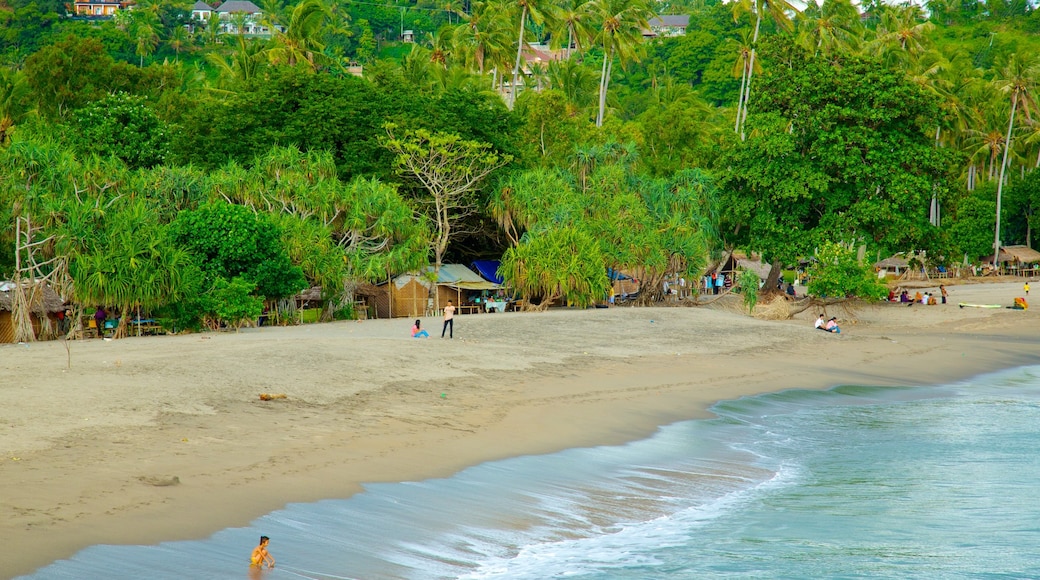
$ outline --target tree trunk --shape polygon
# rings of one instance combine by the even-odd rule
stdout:
[[[773,261],[770,266],[770,269],[761,292],[761,294],[766,295],[775,292],[778,288],[778,284],[780,277],[782,264],[778,261]]]
[[[1009,124],[1005,141],[1005,148],[1001,165],[996,200],[996,221],[994,243],[994,251],[993,264],[995,271],[998,267],[1000,241],[1001,201],[1008,156],[1011,146],[1012,130],[1017,104],[1017,93],[1013,93],[1012,98],[1012,107],[1009,119]]]
[[[738,101],[738,109],[736,113],[734,130],[737,135],[740,131],[740,122],[742,106],[742,100],[747,79],[748,55],[741,55],[744,62],[742,66],[742,75]]]
[[[518,40],[518,46],[515,64],[512,76],[512,85],[510,93],[509,108],[512,109],[515,103],[518,85],[518,78],[522,54],[523,39],[527,9],[526,3],[522,10],[519,35]]]
[[[753,72],[757,49],[757,40],[759,36],[760,28],[762,17],[761,12],[761,8],[756,6],[757,17],[755,30],[752,41],[752,47],[747,77],[747,81],[745,89],[741,99],[742,104],[738,111],[738,124],[742,142],[745,138],[744,127],[747,115],[747,104],[749,100]]]
[[[609,55],[610,51],[608,49],[604,54],[604,59],[601,69],[601,73],[599,99],[599,107],[596,122],[596,126],[601,127],[603,122],[605,103],[606,89],[607,63],[610,57]]]

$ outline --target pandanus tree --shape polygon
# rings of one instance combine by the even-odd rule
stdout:
[[[26,113],[22,101],[28,96],[29,87],[22,72],[0,66],[0,147],[7,145],[14,127]]]
[[[996,221],[994,237],[994,254],[993,259],[994,269],[998,266],[1000,245],[1001,201],[1009,153],[1012,148],[1012,134],[1016,111],[1020,108],[1029,119],[1031,110],[1035,108],[1034,93],[1037,80],[1040,76],[1040,60],[1034,58],[1022,58],[1012,53],[993,84],[999,91],[1008,95],[1010,99],[1010,110],[1003,154],[997,188],[996,205]]]

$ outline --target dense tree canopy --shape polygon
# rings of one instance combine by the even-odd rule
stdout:
[[[328,306],[324,315],[350,311],[359,285],[436,263],[502,257],[507,280],[533,304],[600,302],[609,292],[608,269],[632,271],[644,284],[643,300],[655,300],[665,279],[694,278],[730,250],[759,253],[779,267],[826,254],[831,271],[817,270],[818,294],[873,294],[872,286],[855,286],[851,258],[925,249],[931,262],[952,264],[992,253],[993,240],[1031,244],[1039,224],[1040,111],[1035,108],[1040,68],[1040,15],[1029,2],[932,1],[922,7],[830,0],[800,8],[781,0],[647,2],[643,0],[483,0],[437,5],[403,0],[395,4],[263,1],[263,15],[193,21],[186,5],[159,0],[104,18],[65,15],[66,5],[49,0],[0,0],[0,278],[15,277],[14,253],[34,252],[63,297],[79,308],[147,309],[185,325],[237,325],[254,314],[262,300],[279,309],[302,286],[321,285]],[[453,176],[469,186],[446,216],[429,178]],[[657,13],[690,16],[686,31],[647,30]],[[18,247],[15,224],[30,224],[38,246]]]

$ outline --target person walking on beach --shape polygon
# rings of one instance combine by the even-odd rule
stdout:
[[[261,536],[259,545],[253,550],[251,557],[251,562],[250,567],[256,569],[262,568],[265,563],[269,569],[274,567],[275,563],[274,558],[268,553],[267,546],[270,539],[266,536]]]
[[[1029,295],[1030,286],[1028,281],[1026,281],[1024,285],[1024,291],[1025,295]]]
[[[442,329],[442,334],[441,338],[443,338],[446,331],[449,333],[449,338],[453,338],[453,319],[456,308],[449,299],[447,306],[444,309],[444,321]]]

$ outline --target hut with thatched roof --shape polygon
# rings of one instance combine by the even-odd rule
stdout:
[[[41,293],[30,309],[30,316],[35,336],[42,339],[54,338],[57,333],[58,318],[65,310],[65,306],[59,295],[48,285],[42,284],[37,287]],[[13,282],[4,281],[0,283],[0,343],[11,343],[16,342],[16,330],[13,315],[13,308],[14,296],[16,288]],[[29,288],[23,284],[23,290],[28,292]]]

